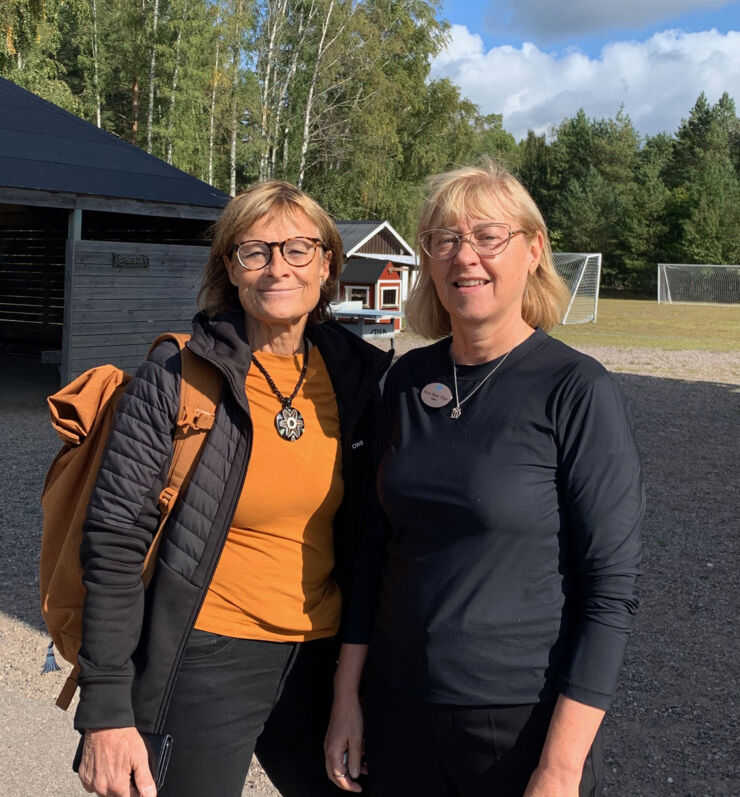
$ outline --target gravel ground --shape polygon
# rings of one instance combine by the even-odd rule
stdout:
[[[615,703],[606,720],[607,779],[604,793],[610,797],[740,795],[738,628],[739,565],[737,554],[737,434],[740,354],[584,348],[613,371],[632,403],[637,441],[643,457],[648,496],[645,530],[642,604]],[[57,389],[56,369],[5,355],[0,358],[0,418],[4,432],[0,489],[0,526],[4,555],[0,564],[0,650],[4,662],[0,672],[0,715],[1,719],[0,792],[11,797],[59,797],[84,793],[68,767],[77,740],[69,717],[52,706],[64,678],[60,673],[40,677],[47,642],[38,611],[38,554],[41,519],[39,500],[44,474],[59,444],[47,421],[44,397]],[[277,794],[255,764],[243,794],[252,797],[272,797]],[[422,342],[405,332],[396,339],[399,353]]]

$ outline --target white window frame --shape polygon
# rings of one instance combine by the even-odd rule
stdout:
[[[400,295],[400,285],[397,283],[386,283],[379,285],[379,309],[396,309],[399,307]],[[394,300],[391,302],[387,302],[383,301],[383,295],[384,291],[394,291]]]
[[[356,285],[345,285],[345,301],[356,301],[357,299],[352,299],[352,292],[357,291],[363,291],[365,297],[362,301],[362,305],[363,309],[368,309],[370,306],[370,289],[368,286]]]

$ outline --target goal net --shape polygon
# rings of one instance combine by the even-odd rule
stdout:
[[[576,324],[596,321],[602,258],[601,253],[553,253],[554,265],[557,272],[565,281],[570,289],[571,295],[569,303],[560,323],[565,324]]]
[[[740,303],[740,265],[670,264],[659,264],[657,273],[658,279],[657,297],[658,303],[721,303],[725,304]]]

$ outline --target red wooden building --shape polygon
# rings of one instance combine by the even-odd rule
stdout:
[[[412,248],[392,227],[387,221],[338,221],[337,226],[344,242],[345,261],[340,280],[339,302],[352,301],[361,301],[363,309],[401,311],[409,289],[409,271],[414,262],[414,253]],[[401,319],[397,317],[394,321],[396,330],[400,328]]]

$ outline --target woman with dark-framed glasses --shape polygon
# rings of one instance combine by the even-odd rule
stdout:
[[[329,717],[342,607],[367,491],[379,381],[391,357],[327,319],[342,263],[342,243],[335,225],[323,208],[291,184],[267,181],[233,198],[215,224],[189,349],[221,373],[223,389],[213,425],[186,491],[169,519],[152,582],[145,595],[141,580],[142,561],[158,521],[157,500],[172,452],[172,432],[179,402],[180,356],[174,344],[161,344],[137,373],[119,407],[85,523],[82,556],[88,593],[83,616],[79,705],[74,725],[86,735],[79,775],[87,791],[110,797],[156,794],[140,731],[169,734],[174,741],[161,797],[240,797],[254,751],[276,787],[287,797],[323,797],[340,792],[325,776],[322,746]]]
[[[426,797],[592,797],[601,793],[602,754],[599,727],[612,696],[636,609],[643,499],[639,464],[623,395],[601,364],[546,335],[561,316],[568,291],[554,269],[545,223],[530,195],[512,175],[488,162],[433,177],[419,226],[420,276],[405,310],[409,326],[437,343],[407,353],[390,371],[383,392],[377,475],[378,503],[369,521],[345,623],[346,632],[335,683],[335,701],[325,747],[329,777],[346,790],[357,791],[364,750],[371,794],[388,797],[422,793]]]

